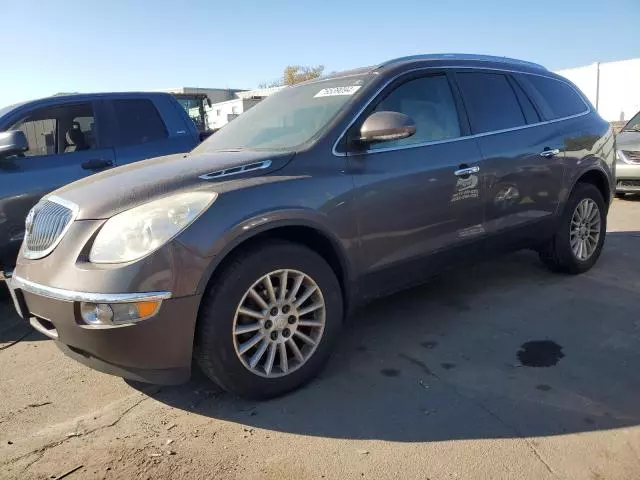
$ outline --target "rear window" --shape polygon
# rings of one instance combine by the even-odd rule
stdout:
[[[119,145],[124,146],[142,144],[167,138],[168,134],[161,117],[153,103],[149,100],[143,99],[133,99],[131,100],[114,100],[113,103],[119,130]]]
[[[456,74],[457,81],[460,88],[471,125],[472,132],[475,134],[517,127],[525,125],[525,118],[515,93],[506,76],[502,74],[484,73],[469,73],[465,72]]]
[[[534,75],[521,75],[520,79],[529,89],[534,99],[539,106],[547,120],[551,120],[570,116],[582,113],[587,111],[587,106],[578,94],[571,86],[564,82],[550,78]]]

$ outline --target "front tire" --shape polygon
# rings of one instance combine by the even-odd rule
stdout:
[[[200,309],[196,334],[195,357],[203,372],[224,389],[246,398],[263,399],[281,395],[301,386],[316,376],[328,360],[341,330],[343,315],[342,289],[331,267],[315,252],[299,244],[280,241],[274,241],[238,252],[233,259],[216,277],[210,286]]]
[[[600,255],[604,244],[606,232],[606,207],[601,193],[594,185],[585,183],[578,183],[568,199],[558,230],[552,238],[540,251],[540,257],[544,264],[554,271],[572,274],[579,274],[587,271],[593,267]]]

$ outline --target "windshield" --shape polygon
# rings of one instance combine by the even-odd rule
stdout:
[[[640,132],[640,112],[638,112],[625,126],[622,131],[629,131]]]
[[[199,153],[235,149],[263,149],[286,150],[292,149],[309,141],[327,125],[356,93],[370,79],[372,75],[362,75],[332,79],[286,88],[268,97],[257,105],[230,122],[195,149],[192,153]]]

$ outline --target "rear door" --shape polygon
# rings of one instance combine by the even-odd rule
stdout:
[[[24,221],[30,208],[37,203],[42,196],[62,186],[96,172],[114,166],[114,149],[103,146],[102,127],[98,113],[101,109],[101,104],[92,102],[79,102],[38,108],[20,113],[17,118],[10,120],[5,130],[23,130],[29,144],[29,150],[22,155],[4,159],[0,164],[0,183],[2,187],[0,194],[0,244],[4,250],[17,250],[24,234]]]
[[[563,185],[563,138],[556,133],[557,126],[543,122],[539,113],[522,88],[508,72],[487,71],[471,69],[456,71],[456,80],[466,107],[472,132],[476,137],[482,156],[481,177],[486,195],[484,203],[486,232],[491,236],[487,247],[502,250],[516,248],[523,244],[543,237],[552,227],[552,218],[558,207]]]
[[[192,147],[193,142],[184,125],[176,131],[170,130],[159,110],[160,104],[150,98],[133,98],[129,99],[114,99],[109,102],[113,122],[114,142],[118,166],[141,160],[160,156],[189,151]],[[176,115],[175,111],[169,110],[170,114]]]

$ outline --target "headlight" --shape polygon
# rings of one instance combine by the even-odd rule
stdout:
[[[217,194],[212,192],[192,192],[178,194],[147,203],[116,215],[109,219],[98,233],[91,250],[89,257],[92,263],[122,263],[136,260],[161,247],[189,225],[217,198]]]

